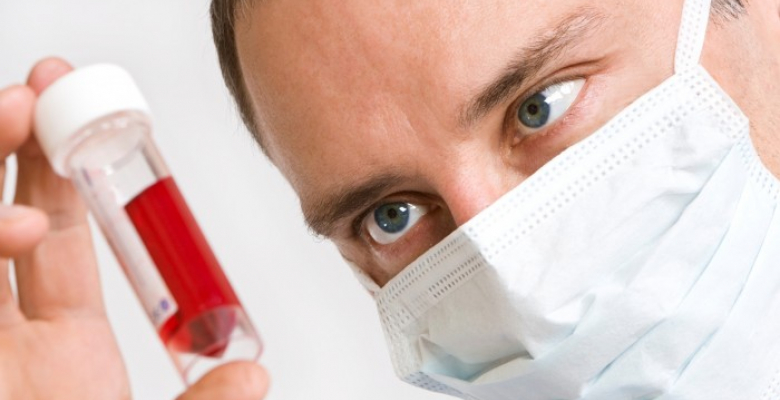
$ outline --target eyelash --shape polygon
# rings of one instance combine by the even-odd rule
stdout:
[[[414,204],[427,204],[430,208],[429,213],[437,207],[428,200],[416,198],[411,198],[415,196],[405,196],[402,192],[391,197],[386,197],[368,207],[355,216],[350,225],[350,230],[353,237],[360,237],[364,236],[365,230],[363,224],[367,216],[372,213],[381,205],[396,202],[404,202]]]
[[[548,81],[543,81],[533,86],[522,94],[510,107],[505,118],[505,122],[504,131],[516,131],[516,117],[522,105],[533,96],[547,88],[566,82],[584,78],[585,82],[579,94],[568,110],[560,117],[560,119],[549,126],[541,129],[532,135],[541,137],[553,135],[559,131],[565,123],[570,122],[572,116],[576,115],[581,101],[585,96],[588,86],[588,80],[586,76],[579,74],[565,75],[554,78]]]

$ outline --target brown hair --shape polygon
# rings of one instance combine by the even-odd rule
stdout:
[[[235,37],[235,31],[236,23],[243,12],[255,1],[251,0],[212,0],[210,10],[213,36],[223,77],[228,88],[237,105],[241,118],[260,145],[264,152],[266,151],[252,109],[252,105],[245,84],[243,74],[241,70]],[[735,19],[745,12],[745,0],[712,0],[713,14],[725,20]]]
[[[252,104],[245,83],[240,64],[235,35],[236,24],[242,13],[249,7],[252,0],[213,0],[210,7],[213,39],[215,44],[222,73],[226,85],[236,104],[242,120],[259,144],[262,150],[266,152],[252,109]]]

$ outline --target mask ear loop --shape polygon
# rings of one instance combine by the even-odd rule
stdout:
[[[675,73],[683,73],[699,65],[702,53],[711,11],[711,4],[712,0],[685,0],[684,2],[677,46],[675,56]]]

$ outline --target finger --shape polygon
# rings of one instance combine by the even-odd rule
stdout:
[[[41,239],[47,229],[47,221],[45,217],[40,211],[26,207],[0,205],[0,327],[19,322],[23,318],[14,298],[9,278],[9,258],[15,255],[30,251]],[[5,173],[5,162],[0,159],[0,200],[2,197]]]
[[[17,153],[18,173],[15,202],[41,209],[48,217],[50,227],[42,241],[33,251],[28,254],[15,258],[16,273],[20,308],[29,318],[53,318],[63,314],[86,313],[103,313],[103,305],[100,292],[97,264],[94,256],[86,208],[70,182],[54,173],[35,140],[31,137]],[[72,70],[66,62],[58,59],[48,59],[36,64],[28,79],[28,85],[38,94],[58,78]]]
[[[0,91],[0,199],[2,199],[5,184],[6,166],[6,158],[29,139],[32,128],[33,107],[35,100],[35,94],[28,86],[16,85]],[[39,240],[42,234],[41,228],[45,226],[41,213],[26,207],[5,207],[0,210],[0,257],[11,257],[29,251]],[[0,276],[4,276],[0,270]]]
[[[14,298],[9,278],[9,258],[29,252],[43,237],[48,229],[47,220],[44,214],[38,210],[29,207],[0,205],[0,327],[20,321],[23,316]]]
[[[41,212],[25,207],[13,207],[0,205],[0,325],[16,323],[22,318],[13,295],[9,279],[9,258],[30,251],[40,240],[47,228],[47,221]],[[35,95],[29,87],[22,85],[16,85],[0,90],[0,200],[3,198],[6,174],[6,158],[27,140],[30,136]]]
[[[48,227],[46,216],[39,210],[29,207],[17,205],[16,206],[0,205],[0,258],[11,258],[28,253],[37,245],[46,234]]]
[[[9,279],[9,263],[7,258],[0,256],[0,326],[3,326],[4,322],[8,319],[9,310],[13,315],[13,317],[17,317],[18,315],[14,306],[14,298],[12,294],[12,290]],[[5,182],[6,164],[4,159],[0,159],[0,204],[2,201]],[[0,209],[0,220],[2,220],[2,209]],[[2,246],[3,241],[0,241],[0,246]]]
[[[257,364],[246,362],[234,362],[220,367],[210,372],[202,378],[176,400],[205,400],[220,399],[243,400],[260,400],[266,395],[269,385],[269,380],[266,370]]]
[[[24,143],[28,140],[32,131],[32,124],[33,108],[35,100],[35,95],[32,89],[23,85],[17,85],[0,90],[0,160],[4,160],[9,155],[14,152]]]

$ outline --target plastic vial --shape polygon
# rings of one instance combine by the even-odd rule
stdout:
[[[118,66],[100,64],[75,70],[59,79],[43,92],[38,101],[35,118],[37,138],[54,170],[74,183],[106,237],[133,288],[185,382],[189,385],[215,366],[234,360],[257,360],[262,350],[261,342],[200,229],[194,219],[151,138],[151,121],[147,104],[130,75]]]

